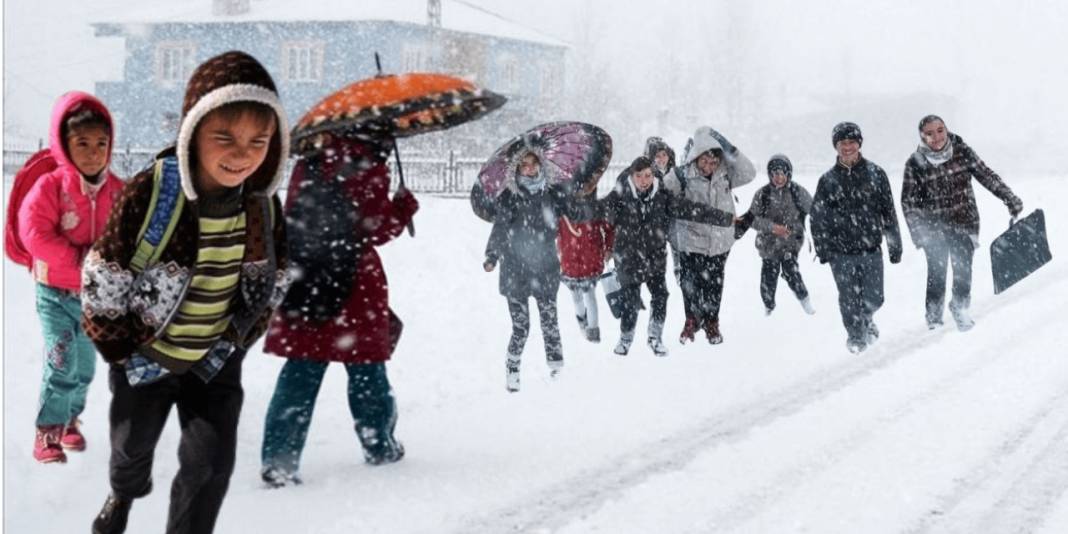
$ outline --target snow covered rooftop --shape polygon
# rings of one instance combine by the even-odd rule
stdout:
[[[427,4],[425,0],[308,0],[303,1],[283,0],[250,0],[251,7],[247,13],[236,15],[214,15],[212,0],[173,0],[166,2],[152,2],[150,6],[141,3],[101,16],[91,22],[95,24],[133,24],[237,22],[292,21],[346,21],[369,20],[395,21],[419,24],[427,24]],[[442,0],[441,19],[443,29],[528,41],[555,46],[567,46],[566,42],[536,30],[520,22],[506,18],[465,0]]]

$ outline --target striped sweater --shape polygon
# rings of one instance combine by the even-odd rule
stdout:
[[[240,204],[234,204],[232,209],[238,213],[228,216],[209,216],[202,207],[199,219],[200,240],[194,272],[189,288],[172,321],[167,325],[159,339],[151,344],[150,350],[178,360],[191,361],[200,360],[211,346],[226,330],[230,323],[230,312],[231,302],[238,287],[241,263],[245,247],[244,242],[246,222],[246,215],[240,212]]]

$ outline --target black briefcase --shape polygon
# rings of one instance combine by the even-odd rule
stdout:
[[[1052,259],[1048,243],[1044,215],[1041,209],[1036,211],[1014,223],[1010,223],[1009,229],[996,238],[990,245],[991,262],[995,294],[999,294],[1032,273]]]

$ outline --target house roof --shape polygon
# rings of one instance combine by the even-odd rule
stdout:
[[[329,21],[394,21],[421,24],[427,23],[427,5],[425,0],[311,0],[296,2],[292,0],[250,0],[251,7],[248,13],[234,16],[213,15],[213,0],[172,0],[167,2],[152,2],[149,7],[140,2],[92,21],[93,24],[223,23],[244,22]],[[541,32],[519,22],[506,18],[466,0],[442,0],[442,28],[451,30],[533,42],[554,46],[568,46],[566,42]]]

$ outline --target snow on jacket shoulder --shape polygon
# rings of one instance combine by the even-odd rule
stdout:
[[[106,168],[97,184],[91,184],[83,177],[67,154],[65,141],[62,137],[62,125],[71,110],[79,106],[87,106],[104,115],[110,125],[111,119],[105,106],[96,98],[86,93],[70,92],[60,98],[53,110],[50,127],[50,151],[57,164],[57,169],[38,178],[24,199],[19,210],[19,237],[33,258],[33,273],[37,281],[48,286],[76,291],[81,289],[81,263],[90,246],[103,233],[112,207],[124,184]],[[111,146],[109,141],[109,163]]]

